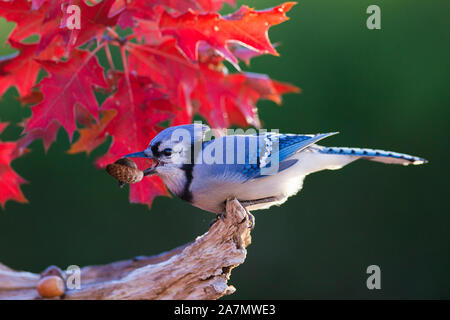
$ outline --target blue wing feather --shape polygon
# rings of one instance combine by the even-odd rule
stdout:
[[[270,168],[272,165],[272,160],[278,162],[277,171],[268,173],[271,174],[278,173],[293,166],[297,161],[292,161],[291,156],[313,144],[335,133],[307,135],[283,134],[268,133],[260,135],[246,135],[226,136],[221,138],[223,146],[218,148],[223,148],[223,161],[221,164],[215,163],[214,166],[203,164],[202,172],[208,172],[217,178],[245,182],[254,179],[266,177],[269,170],[262,173],[261,168]],[[209,146],[213,141],[203,143],[203,150]],[[230,164],[230,158],[233,160]]]
[[[267,176],[261,174],[261,168],[265,168],[269,167],[271,161],[278,161],[278,169],[276,173],[283,171],[295,164],[295,162],[288,160],[294,154],[303,150],[309,146],[331,135],[337,134],[337,132],[332,133],[311,135],[281,134],[269,133],[263,136],[258,136],[260,140],[259,147],[254,151],[250,150],[249,155],[249,160],[253,159],[256,153],[256,163],[250,161],[243,166],[242,174],[247,177],[246,181]]]

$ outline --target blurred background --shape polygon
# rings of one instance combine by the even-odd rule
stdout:
[[[259,103],[260,116],[266,129],[278,128],[281,132],[306,133],[340,131],[339,135],[324,140],[323,145],[382,148],[421,156],[431,161],[426,166],[406,167],[359,161],[338,171],[325,171],[306,177],[303,191],[282,206],[255,212],[256,224],[246,262],[233,271],[229,283],[238,289],[231,299],[389,299],[450,298],[450,244],[449,175],[450,152],[449,139],[450,98],[449,91],[449,1],[407,1],[301,0],[288,14],[291,20],[270,29],[271,41],[279,43],[280,57],[266,56],[254,59],[249,70],[269,74],[272,78],[292,83],[302,88],[303,94],[286,96],[281,108],[270,102]],[[39,272],[52,263],[59,266],[103,264],[140,255],[157,254],[190,241],[207,230],[213,216],[175,198],[157,198],[150,211],[146,206],[128,203],[128,188],[120,189],[110,176],[94,167],[93,161],[107,150],[106,143],[91,154],[67,155],[69,144],[67,134],[61,129],[57,141],[46,154],[40,140],[31,145],[32,152],[14,161],[13,168],[29,182],[21,187],[30,204],[7,203],[0,211],[0,261],[15,269]],[[0,137],[4,140],[16,139],[20,132],[17,123],[30,114],[29,108],[23,108],[16,99],[17,91],[13,87],[0,100],[0,121],[12,123]],[[368,30],[366,9],[371,3],[381,7],[381,30]],[[381,267],[381,290],[368,290],[366,268],[373,264]],[[279,4],[280,0],[238,1],[261,10]],[[0,44],[4,42],[13,25],[0,18]],[[14,51],[2,44],[0,56]],[[223,12],[233,11],[228,6]]]

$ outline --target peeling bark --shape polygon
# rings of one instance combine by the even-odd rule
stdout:
[[[246,248],[251,242],[250,227],[252,223],[247,212],[236,199],[227,201],[225,218],[217,220],[206,233],[198,237],[194,241],[159,255],[148,257],[137,257],[133,259],[115,262],[106,265],[88,266],[81,269],[81,289],[66,290],[64,295],[56,299],[217,299],[225,295],[232,294],[236,289],[228,283],[233,268],[243,263],[246,257]],[[0,263],[0,299],[43,299],[38,295],[36,287],[41,275],[27,272],[13,270]]]

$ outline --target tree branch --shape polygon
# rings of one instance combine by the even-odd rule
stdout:
[[[81,288],[68,290],[59,299],[217,299],[225,295],[232,294],[236,289],[227,283],[233,268],[243,263],[246,257],[246,247],[251,243],[250,228],[251,222],[247,212],[236,199],[227,201],[225,218],[214,223],[208,231],[193,241],[170,251],[149,257],[138,257],[129,260],[114,262],[110,264],[97,266],[88,266],[81,269]],[[41,275],[26,272],[13,270],[0,263],[0,299],[42,299],[36,289]]]

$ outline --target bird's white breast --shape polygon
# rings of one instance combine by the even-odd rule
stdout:
[[[157,168],[157,174],[163,181],[166,186],[170,191],[180,197],[184,190],[186,181],[186,176],[184,171],[179,168],[174,167],[168,168],[162,166]]]

